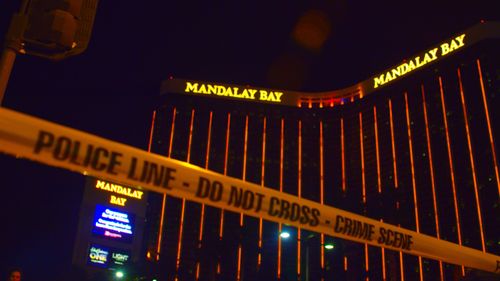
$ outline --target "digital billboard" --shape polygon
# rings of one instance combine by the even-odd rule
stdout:
[[[94,216],[92,232],[95,236],[98,236],[113,240],[130,243],[133,239],[134,233],[135,215],[128,212],[123,211],[112,208],[102,205],[97,204],[95,209]]]

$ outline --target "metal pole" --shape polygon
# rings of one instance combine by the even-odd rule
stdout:
[[[5,41],[5,45],[0,61],[0,107],[1,107],[3,99],[18,51],[19,52],[22,52],[22,37],[27,21],[27,16],[29,9],[31,0],[23,0],[20,6],[19,13],[14,15],[11,20],[8,32]]]
[[[16,51],[8,47],[6,47],[3,52],[2,55],[0,62],[0,105],[1,107],[5,91],[6,90],[9,79],[16,57]]]

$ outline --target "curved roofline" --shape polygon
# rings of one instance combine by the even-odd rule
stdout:
[[[404,60],[400,64],[387,69],[359,83],[342,89],[320,92],[303,92],[269,89],[229,84],[213,83],[171,78],[162,82],[160,94],[171,93],[190,94],[213,95],[218,98],[248,100],[258,102],[301,107],[327,107],[341,104],[361,98],[370,94],[405,77],[417,72],[422,68],[455,54],[483,40],[494,38],[500,38],[500,22],[481,22],[452,37],[445,40],[424,51]]]

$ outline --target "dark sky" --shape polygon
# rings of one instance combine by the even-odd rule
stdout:
[[[500,20],[498,0],[474,1],[361,1],[357,0],[317,1],[204,1],[200,3],[188,1],[100,1],[91,42],[84,54],[58,62],[27,56],[18,56],[3,103],[4,107],[9,108],[140,148],[146,149],[152,111],[162,80],[171,77],[304,91],[324,91],[338,89],[354,84],[427,48],[482,20]],[[0,271],[3,275],[10,266],[21,266],[25,271],[27,280],[49,280],[70,265],[84,178],[80,175],[30,162],[0,155],[0,212],[2,221],[0,247]],[[4,37],[11,16],[20,1],[3,1],[0,5],[0,37]],[[319,38],[317,46],[309,44]]]

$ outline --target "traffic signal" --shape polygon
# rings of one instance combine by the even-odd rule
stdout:
[[[81,53],[85,50],[89,42],[98,2],[98,0],[32,0],[28,9],[26,28],[23,35],[24,48],[26,53],[56,60]]]

